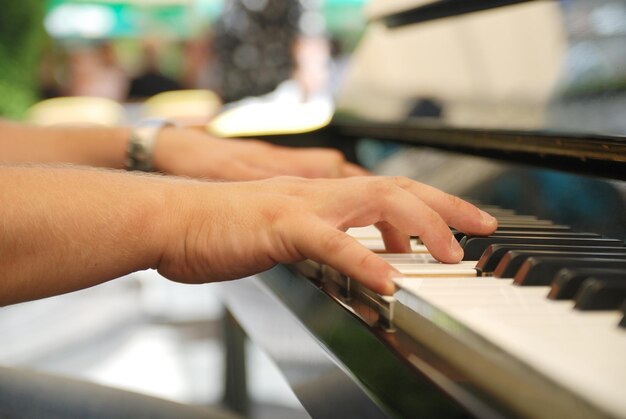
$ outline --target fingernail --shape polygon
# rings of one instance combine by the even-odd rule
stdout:
[[[462,259],[463,255],[463,250],[460,246],[459,243],[455,237],[453,236],[450,243],[450,250],[453,256],[457,259]]]
[[[401,281],[404,277],[401,273],[395,270],[391,271],[390,275],[385,285],[385,288],[383,294],[386,295],[392,295],[395,293],[396,289],[395,283],[398,281]]]
[[[496,222],[496,219],[485,211],[479,209],[482,221],[487,224],[492,224]]]

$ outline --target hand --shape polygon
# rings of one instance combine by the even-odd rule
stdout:
[[[368,175],[367,171],[353,164],[346,162],[342,154],[336,150],[319,148],[297,149],[277,146],[257,140],[225,139],[215,138],[197,130],[187,129],[166,128],[159,134],[154,151],[154,166],[156,170],[175,175],[209,179],[240,180],[262,179],[282,175],[291,175],[312,178],[329,178]]]
[[[495,219],[465,201],[406,178],[356,177],[344,179],[316,180],[281,177],[262,181],[235,183],[196,183],[176,188],[170,200],[177,204],[168,214],[169,231],[164,236],[166,243],[157,268],[164,276],[180,282],[197,283],[239,278],[265,270],[278,263],[291,263],[307,258],[326,264],[361,282],[376,292],[388,294],[395,290],[391,278],[400,274],[382,259],[343,232],[350,227],[377,224],[381,230],[388,250],[396,252],[408,251],[408,235],[418,235],[436,259],[453,264],[461,259],[463,253],[448,226],[472,234],[489,234],[495,230],[497,223]]]

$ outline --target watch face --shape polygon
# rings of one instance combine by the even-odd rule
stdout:
[[[126,168],[128,170],[152,171],[152,154],[155,140],[160,130],[164,127],[173,124],[165,120],[151,119],[140,122],[132,131],[127,149]]]

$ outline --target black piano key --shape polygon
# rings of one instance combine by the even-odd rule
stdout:
[[[516,231],[498,230],[493,233],[488,237],[513,237],[517,236],[530,237],[551,237],[574,238],[601,238],[602,236],[598,234],[594,233],[582,232],[560,231],[546,231],[528,230]]]
[[[518,229],[508,227],[503,229],[498,229],[493,233],[488,236],[483,237],[505,237],[512,236],[519,237],[517,236],[530,237],[552,237],[575,238],[600,238],[601,235],[594,233],[583,233],[564,230],[547,230],[540,227],[535,228],[529,227]],[[456,231],[452,231],[459,243],[468,234]]]
[[[537,216],[525,214],[502,214],[504,215],[499,215],[497,218],[504,220],[525,221],[535,222],[539,220],[540,221],[549,221],[547,220],[540,220]]]
[[[584,281],[590,277],[595,277],[599,279],[608,279],[621,277],[626,278],[626,270],[620,270],[600,268],[580,268],[576,269],[564,268],[559,271],[554,278],[548,296],[549,299],[558,300],[573,299]]]
[[[600,279],[592,277],[584,281],[576,297],[574,308],[581,310],[614,310],[619,308],[626,299],[626,277],[615,279]]]
[[[601,238],[600,234],[593,233],[562,231],[552,231],[530,230],[521,230],[517,231],[503,230],[496,230],[495,232],[485,237],[539,237],[537,238],[546,237],[578,238]],[[455,235],[458,239],[460,238]]]
[[[571,227],[563,225],[543,225],[521,224],[499,224],[496,231],[535,231],[558,232],[563,232],[572,231]]]
[[[539,238],[527,237],[477,237],[473,236],[464,238],[459,242],[464,251],[464,256],[463,260],[478,260],[489,245],[496,244],[525,244],[550,245],[563,246],[561,245],[582,246],[590,247],[592,246],[623,247],[622,240],[601,238],[565,238],[543,237]]]
[[[555,224],[550,221],[544,220],[517,220],[511,219],[499,220],[496,218],[498,221],[498,225],[504,227],[504,226],[513,227],[521,227],[540,228],[545,227],[550,228]]]
[[[622,319],[619,324],[619,327],[624,328],[626,328],[626,301],[624,301],[620,309],[621,311],[624,315],[622,318]]]
[[[620,269],[626,269],[626,260],[612,259],[600,259],[588,258],[584,259],[576,258],[558,258],[542,256],[534,256],[527,259],[521,266],[514,278],[514,283],[518,285],[528,286],[545,285],[550,285],[556,274],[560,270],[564,268],[597,268]]]
[[[618,259],[626,261],[626,253],[605,253],[583,252],[574,252],[526,250],[511,250],[505,254],[493,272],[493,276],[500,278],[510,278],[514,277],[521,266],[528,258],[536,256],[539,257],[545,256],[546,257],[570,259],[601,258],[602,259]]]
[[[481,274],[486,274],[493,273],[503,256],[510,250],[549,251],[589,252],[598,253],[622,253],[626,254],[626,247],[613,247],[599,246],[595,247],[575,246],[555,246],[524,244],[495,244],[487,247],[481,256],[476,266],[477,271]]]

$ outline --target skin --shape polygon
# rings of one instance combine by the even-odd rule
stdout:
[[[3,262],[0,272],[0,304],[5,305],[86,288],[137,270],[155,268],[164,276],[178,282],[201,283],[239,278],[265,270],[278,263],[289,263],[308,258],[334,267],[379,293],[393,293],[392,278],[399,274],[383,260],[343,232],[351,226],[379,225],[390,251],[407,251],[408,235],[418,235],[437,259],[453,264],[461,259],[462,253],[447,225],[472,234],[488,234],[496,228],[496,221],[467,202],[406,178],[358,177],[339,179],[311,179],[284,177],[244,182],[209,182],[162,176],[130,174],[123,172],[70,167],[0,165],[0,196],[8,205],[0,205],[0,254]]]

